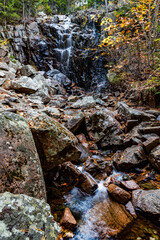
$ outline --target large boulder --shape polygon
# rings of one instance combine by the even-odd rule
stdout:
[[[99,239],[99,237],[102,239],[107,239],[116,235],[122,231],[124,229],[132,222],[133,218],[123,205],[120,204],[108,197],[106,200],[97,204],[91,209],[86,213],[85,218],[86,219],[85,226],[81,224],[80,229],[81,235],[87,237],[84,239],[90,239],[90,236],[92,236],[96,239]]]
[[[159,146],[153,149],[150,154],[149,159],[150,163],[155,167],[156,171],[157,169],[160,173],[160,144]]]
[[[81,128],[84,121],[84,116],[83,112],[82,112],[78,110],[77,111],[73,110],[66,110],[65,112],[64,110],[63,120],[65,123],[66,128],[70,130],[70,131],[74,133],[78,131],[76,130],[79,130],[80,126]]]
[[[0,181],[1,186],[0,191],[1,192],[9,191],[13,193],[26,194],[38,198],[42,198],[46,199],[45,185],[42,171],[40,162],[35,145],[32,134],[27,123],[25,119],[18,115],[10,112],[4,112],[0,114],[0,166],[1,164],[0,171],[1,178]]]
[[[142,111],[135,109],[129,107],[126,103],[122,102],[118,102],[117,107],[118,107],[118,111],[121,115],[122,113],[126,119],[138,119],[140,121],[144,121],[148,120],[155,119],[155,116],[151,114],[146,113]]]
[[[73,189],[75,186],[79,188],[83,193],[92,194],[98,187],[97,183],[94,180],[94,179],[89,176],[85,173],[81,172],[75,165],[70,162],[66,162],[62,164],[48,172],[47,173],[46,178],[46,182],[47,182],[52,185],[53,185],[54,182],[56,186],[62,187],[62,190],[64,187],[66,191]],[[66,188],[67,186],[67,190]]]
[[[159,218],[160,216],[160,189],[152,190],[143,190],[139,189],[132,192],[132,202],[135,208],[139,210],[144,212],[146,214],[153,217],[153,216]]]
[[[50,88],[47,82],[47,79],[41,74],[36,74],[36,75],[33,79],[34,83],[37,84],[38,88],[38,89],[32,96],[36,98],[39,97],[40,97],[42,102],[46,104],[47,103],[50,101],[50,93],[54,95],[57,92],[54,89]]]
[[[77,139],[71,132],[58,122],[45,114],[39,114],[29,119],[29,124],[34,137],[37,148],[41,161],[43,169],[48,170],[49,170],[62,163],[68,161],[75,162],[73,161],[78,161],[79,158],[81,153],[78,147],[78,141]]]
[[[80,99],[74,103],[73,103],[71,107],[74,108],[85,108],[94,107],[96,104],[96,102],[92,96],[87,96],[85,97],[81,99]]]
[[[39,88],[37,82],[33,81],[33,79],[29,77],[25,76],[23,76],[15,80],[11,81],[10,88],[13,89],[17,92],[26,93],[28,94],[35,93],[38,89]]]
[[[4,62],[0,62],[0,70],[8,71],[9,69],[8,65],[6,65],[8,64]]]
[[[56,222],[54,222],[53,218],[50,212],[50,206],[43,200],[39,200],[35,198],[24,195],[18,194],[16,195],[6,192],[0,195],[0,240],[8,240],[15,239],[13,240],[24,239],[32,239],[37,240],[44,239],[51,240],[56,240],[60,232],[60,228]]]
[[[124,152],[117,152],[113,157],[113,161],[115,165],[118,169],[126,171],[130,171],[131,169],[135,169],[136,167],[140,167],[145,165],[147,162],[147,158],[144,151],[143,147],[138,145],[139,146],[133,146],[126,149],[125,150]]]
[[[120,144],[120,141],[118,141],[118,136],[116,135],[120,133],[120,125],[118,121],[115,118],[112,112],[108,110],[104,109],[98,111],[94,109],[89,112],[86,111],[85,114],[86,115],[85,118],[87,130],[89,135],[90,139],[97,142],[101,142],[101,146],[104,147]]]
[[[109,161],[105,161],[105,160],[98,157],[93,157],[95,158],[88,158],[86,162],[83,167],[84,170],[91,174],[94,178],[98,178],[99,176],[106,175],[110,175],[113,169],[113,168],[110,162]]]
[[[56,69],[52,70],[51,70],[47,72],[47,74],[50,79],[50,85],[52,85],[52,82],[57,81],[58,83],[66,88],[70,87],[72,83],[70,79],[65,75]]]
[[[24,76],[30,77],[34,76],[37,72],[33,66],[29,65],[24,65],[21,69],[21,74]]]

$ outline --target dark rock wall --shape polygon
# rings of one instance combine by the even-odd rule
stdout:
[[[99,90],[103,89],[107,84],[106,76],[107,72],[104,66],[106,63],[103,57],[97,57],[99,54],[98,46],[101,35],[100,31],[101,29],[100,23],[104,13],[100,11],[84,11],[70,17],[62,16],[58,16],[39,18],[34,21],[29,22],[24,25],[8,26],[7,32],[1,26],[0,38],[4,39],[8,39],[9,43],[10,49],[15,57],[17,59],[22,63],[35,65],[38,70],[46,72],[53,77],[52,71],[57,69],[64,74],[74,82],[87,90],[89,89],[93,90],[95,88]]]

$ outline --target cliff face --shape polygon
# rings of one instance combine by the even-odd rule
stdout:
[[[50,17],[45,16],[37,18],[36,21],[33,21],[24,25],[7,26],[7,31],[1,27],[0,36],[3,39],[8,39],[10,47],[10,50],[16,58],[22,63],[35,65],[39,71],[44,71],[48,76],[52,77],[58,74],[62,73],[78,85],[87,89],[97,88],[98,85],[105,86],[106,84],[106,70],[104,66],[106,63],[102,57],[97,58],[96,56],[99,55],[98,44],[100,43],[101,33],[101,20],[104,15],[103,11],[88,10],[84,11],[81,11],[69,17],[61,15]]]

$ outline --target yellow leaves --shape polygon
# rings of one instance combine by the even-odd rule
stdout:
[[[108,18],[104,18],[101,23],[101,26],[105,24],[106,26],[108,23],[112,23],[114,21],[112,19],[107,17]]]
[[[150,27],[149,23],[145,28],[145,31],[148,31]]]
[[[92,21],[94,19],[96,15],[92,15],[90,16],[91,18]]]
[[[0,46],[4,48],[5,49],[7,44],[9,43],[9,40],[7,39],[5,40],[0,40]]]

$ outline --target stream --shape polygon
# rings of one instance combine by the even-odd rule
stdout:
[[[131,216],[126,208],[126,203],[121,204],[110,197],[107,191],[108,184],[113,183],[117,186],[121,186],[121,181],[134,180],[142,190],[159,189],[159,175],[152,169],[147,166],[142,167],[133,163],[133,169],[126,173],[116,169],[111,159],[114,153],[118,150],[123,150],[134,147],[141,147],[145,155],[146,153],[142,146],[148,137],[155,137],[159,125],[149,119],[146,126],[141,126],[126,141],[126,122],[122,119],[128,114],[119,113],[115,106],[115,96],[111,96],[107,95],[108,84],[106,62],[101,54],[98,58],[98,45],[100,41],[101,33],[99,24],[88,16],[85,27],[77,18],[72,16],[58,15],[40,22],[30,27],[29,37],[27,44],[23,42],[26,29],[22,26],[14,33],[17,37],[13,36],[12,47],[16,49],[17,58],[22,62],[26,64],[33,63],[42,74],[46,77],[46,81],[53,90],[57,83],[58,87],[51,99],[49,93],[49,99],[42,108],[49,108],[43,112],[48,114],[51,118],[55,118],[69,130],[71,135],[75,135],[76,143],[71,149],[76,152],[79,146],[86,142],[86,146],[85,152],[87,156],[83,162],[79,159],[78,163],[72,164],[72,159],[60,162],[56,160],[59,163],[45,172],[44,175],[47,191],[50,206],[56,222],[60,222],[65,208],[68,207],[73,215],[77,223],[77,229],[69,229],[71,237],[64,236],[63,239],[84,240],[160,240],[160,229],[156,220],[145,216],[140,211],[136,212],[138,218]],[[137,116],[146,117],[146,112],[141,111],[137,112],[137,109],[133,109],[127,106],[127,111],[134,116],[130,124],[133,125],[127,133],[135,127],[145,122],[137,120]],[[93,161],[91,163],[97,162],[99,173],[94,167],[94,174],[87,170],[86,163],[89,159]],[[92,183],[94,188],[88,191],[81,183],[87,181]],[[61,150],[60,154],[65,155],[68,150],[70,142],[65,148]],[[122,214],[122,222],[124,219],[130,223],[121,226],[121,212]],[[81,141],[77,135],[82,135],[86,139]],[[42,111],[41,106],[39,107],[32,105],[38,111]],[[140,130],[150,131],[145,134],[137,132]],[[135,150],[140,152],[138,156],[143,163],[143,161],[140,150]],[[130,195],[130,200],[132,192],[127,189]],[[157,115],[157,120],[160,121],[160,116]],[[64,134],[58,132],[58,137]],[[64,135],[62,140],[67,142]],[[134,153],[128,157],[134,157]],[[115,149],[109,148],[114,145]],[[68,176],[71,172],[74,175]],[[75,107],[75,102],[79,107]],[[123,108],[125,103],[121,103]],[[110,226],[105,223],[110,222]],[[71,118],[70,124],[67,124]],[[77,130],[73,131],[75,126]],[[52,142],[54,138],[48,141]],[[105,148],[110,150],[101,150]],[[104,139],[107,135],[108,139]]]
[[[112,231],[103,222],[103,217],[92,214],[92,209],[99,212],[99,204],[102,203],[108,199],[107,185],[113,180],[118,183],[118,182],[123,180],[132,179],[131,175],[118,171],[114,169],[109,177],[103,179],[96,179],[84,170],[84,165],[77,166],[77,170],[87,175],[97,183],[98,187],[92,195],[82,192],[79,188],[75,187],[68,193],[63,196],[64,203],[70,210],[78,223],[78,227],[74,233],[73,240],[104,240],[108,239],[127,240],[159,240],[160,230],[157,226],[144,218],[140,214],[138,217],[126,230],[112,238],[107,235],[108,232]],[[94,22],[90,22],[82,31],[77,31],[78,25],[71,22],[71,18],[64,16],[60,16],[58,25],[55,23],[51,26],[57,29],[58,36],[57,41],[57,47],[53,49],[56,53],[58,64],[58,70],[80,86],[91,90],[95,89],[95,92],[101,92],[104,87],[107,86],[106,73],[102,59],[100,58],[94,60],[89,57],[91,51],[88,49],[93,41],[97,47],[100,36],[100,34],[97,29]],[[79,43],[81,50],[76,47],[76,39],[81,35],[81,40]],[[81,70],[80,76],[76,69]],[[79,56],[81,60],[76,62]],[[101,158],[100,156],[96,156],[96,158]],[[94,154],[91,158],[95,158]],[[88,38],[91,40],[88,42]],[[105,234],[105,228],[107,229]],[[85,40],[84,42],[83,36]]]
[[[95,195],[88,195],[84,194],[81,190],[76,187],[68,194],[64,196],[65,205],[70,208],[70,209],[78,223],[78,227],[74,234],[73,238],[68,238],[75,240],[107,240],[105,239],[114,240],[159,240],[160,233],[160,229],[156,223],[158,222],[152,223],[141,215],[138,214],[137,219],[131,224],[129,228],[127,228],[121,233],[114,237],[114,238],[102,235],[102,232],[104,232],[104,229],[102,229],[103,223],[100,223],[99,220],[99,216],[93,215],[88,214],[91,209],[108,198],[108,194],[106,186],[108,186],[112,178],[118,182],[128,178],[129,177],[126,173],[120,172],[114,169],[109,177],[104,180],[99,180],[93,179],[98,183],[98,187],[94,194]],[[95,222],[99,222],[99,226],[100,227],[95,226]],[[84,167],[78,167],[79,170],[83,171],[82,168]],[[87,174],[93,178],[88,172]]]

